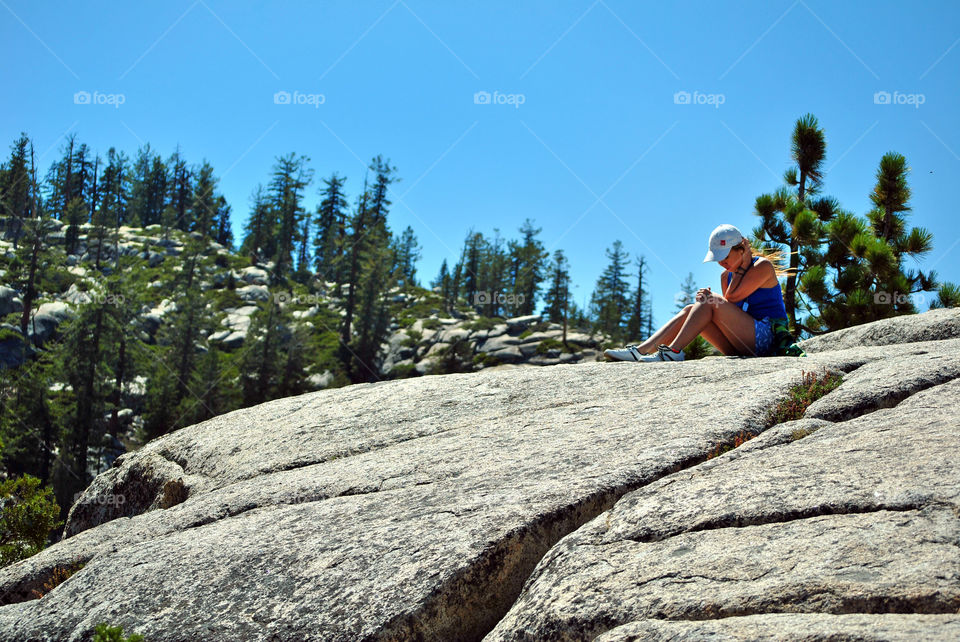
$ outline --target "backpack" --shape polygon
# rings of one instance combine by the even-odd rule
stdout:
[[[803,357],[807,356],[789,330],[788,322],[786,318],[772,319],[773,343],[773,353],[777,356],[786,356]]]

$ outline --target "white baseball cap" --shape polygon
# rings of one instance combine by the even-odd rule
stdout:
[[[731,248],[741,242],[744,238],[738,229],[732,225],[726,224],[722,224],[713,230],[709,239],[709,249],[703,262],[718,261],[724,260],[730,252]]]

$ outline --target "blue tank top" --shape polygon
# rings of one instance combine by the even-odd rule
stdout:
[[[776,318],[787,318],[781,287],[777,285],[765,288],[758,288],[741,302],[735,304],[754,318],[759,320],[765,317]],[[728,272],[727,285],[731,282],[733,274]],[[754,264],[759,257],[753,257],[752,264]]]

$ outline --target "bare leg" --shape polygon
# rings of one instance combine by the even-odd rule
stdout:
[[[700,333],[703,338],[717,349],[722,354],[726,356],[736,355],[737,351],[718,326],[711,321]]]
[[[705,330],[719,340],[713,329],[717,328],[727,340],[730,347],[738,354],[755,354],[755,334],[753,318],[738,307],[722,299],[714,299],[710,302],[706,301],[694,303],[678,333],[668,346],[678,350],[689,344],[694,338]],[[725,355],[724,349],[720,348]]]
[[[657,331],[643,342],[637,345],[638,351],[642,353],[653,353],[660,344],[668,344],[674,340],[679,332],[693,305],[688,305]]]

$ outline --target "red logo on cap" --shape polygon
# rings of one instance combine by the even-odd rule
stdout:
[[[725,240],[720,240],[720,245],[723,246],[725,245]]]

